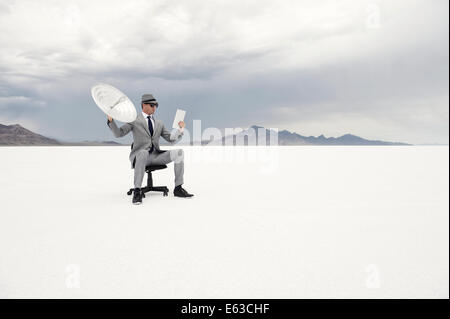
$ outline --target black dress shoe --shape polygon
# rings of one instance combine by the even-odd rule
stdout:
[[[175,197],[181,197],[188,198],[194,196],[193,194],[189,194],[186,190],[181,187],[181,185],[175,187],[173,192]]]
[[[134,194],[133,195],[132,203],[136,205],[138,205],[142,203],[142,192],[140,188],[135,188],[133,191]]]

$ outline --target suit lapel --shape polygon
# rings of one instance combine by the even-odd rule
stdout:
[[[154,124],[154,136],[156,135],[158,127],[158,122],[153,114]]]
[[[142,125],[143,125],[145,130],[150,137],[151,137],[151,136],[148,125],[147,119],[145,118],[144,117],[142,113],[139,113],[139,117]]]

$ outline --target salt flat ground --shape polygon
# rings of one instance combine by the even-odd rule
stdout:
[[[304,147],[180,147],[185,150],[185,188],[196,196],[188,200],[173,197],[173,163],[168,169],[154,173],[155,184],[166,185],[172,190],[168,198],[156,193],[146,197],[142,206],[133,206],[125,191],[132,186],[132,172],[128,160],[129,147],[0,147],[1,204],[0,223],[0,298],[51,298],[111,297],[164,298],[449,298],[449,146]]]

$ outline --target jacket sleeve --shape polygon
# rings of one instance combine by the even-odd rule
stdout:
[[[113,119],[112,123],[107,120],[107,124],[108,126],[111,130],[116,138],[125,136],[126,135],[132,130],[133,126],[129,123],[124,124],[124,125],[119,128],[118,127]]]
[[[176,143],[177,142],[182,139],[183,134],[182,130],[178,129],[173,129],[172,132],[171,132],[165,128],[164,124],[162,124],[162,128],[161,135],[166,141],[172,144]]]

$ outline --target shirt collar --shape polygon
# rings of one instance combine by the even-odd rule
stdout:
[[[143,115],[146,120],[149,115],[144,112],[142,112],[142,116]],[[153,115],[154,114],[150,115],[150,118],[153,119]]]

